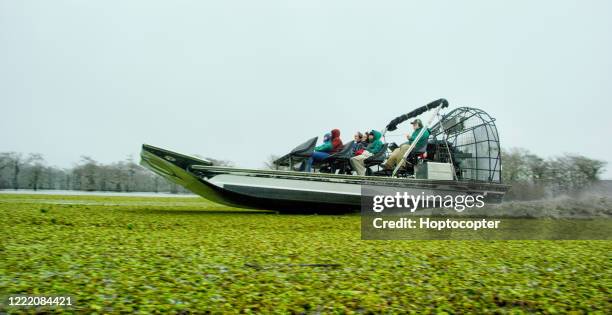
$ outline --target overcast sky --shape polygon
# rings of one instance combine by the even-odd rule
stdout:
[[[479,107],[496,117],[503,147],[523,147],[544,157],[572,152],[612,162],[611,134],[612,128],[612,1],[178,1],[26,1],[0,0],[0,151],[41,152],[50,164],[67,168],[86,154],[102,162],[121,160],[131,153],[136,159],[142,142],[186,153],[231,160],[241,167],[261,167],[268,154],[283,154],[302,141],[337,127],[343,131],[343,139],[348,141],[355,130],[382,129],[390,119],[440,97],[448,98],[452,107],[467,106]],[[400,126],[400,133],[408,129],[408,124]],[[603,177],[612,178],[610,169]]]

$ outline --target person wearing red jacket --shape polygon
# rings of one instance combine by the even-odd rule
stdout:
[[[331,139],[316,147],[314,152],[311,157],[306,160],[303,165],[302,170],[309,172],[311,171],[313,162],[319,162],[330,156],[330,155],[340,151],[343,146],[342,140],[340,138],[340,129],[333,129],[331,132]]]
[[[340,137],[340,130],[338,129],[333,129],[331,132],[331,137],[332,137],[331,141],[332,147],[330,154],[336,153],[342,150],[343,144],[343,143]]]

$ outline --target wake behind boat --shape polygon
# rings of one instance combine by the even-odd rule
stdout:
[[[310,139],[276,161],[274,170],[262,170],[215,166],[212,162],[144,144],[141,153],[141,164],[169,180],[207,199],[223,204],[240,207],[251,207],[284,211],[347,211],[360,209],[363,187],[397,189],[417,195],[424,192],[442,195],[483,195],[485,202],[500,202],[509,186],[501,184],[501,163],[499,142],[494,120],[481,110],[465,107],[459,108],[445,115],[438,112],[449,105],[446,100],[440,99],[392,120],[382,132],[383,135],[396,129],[398,124],[434,109],[424,152],[413,152],[415,145],[411,146],[393,171],[388,173],[374,172],[390,156],[392,144],[385,144],[382,151],[364,160],[368,175],[355,175],[350,163],[353,153],[349,149],[354,143],[347,143],[340,150],[314,165],[314,172],[297,171],[313,155],[317,138]],[[436,117],[438,122],[431,124]]]

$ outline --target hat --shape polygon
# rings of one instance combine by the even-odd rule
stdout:
[[[412,121],[411,124],[415,125],[414,124],[422,125],[422,123],[420,119],[416,119]]]

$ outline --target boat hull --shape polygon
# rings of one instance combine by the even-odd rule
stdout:
[[[460,195],[483,194],[486,202],[500,202],[509,186],[489,183],[413,179],[367,176],[361,176],[269,170],[240,169],[236,168],[213,166],[209,162],[151,146],[143,145],[141,156],[141,164],[167,179],[209,200],[229,206],[247,208],[271,209],[286,212],[343,212],[360,210],[364,187],[376,189],[396,189],[413,194]]]

